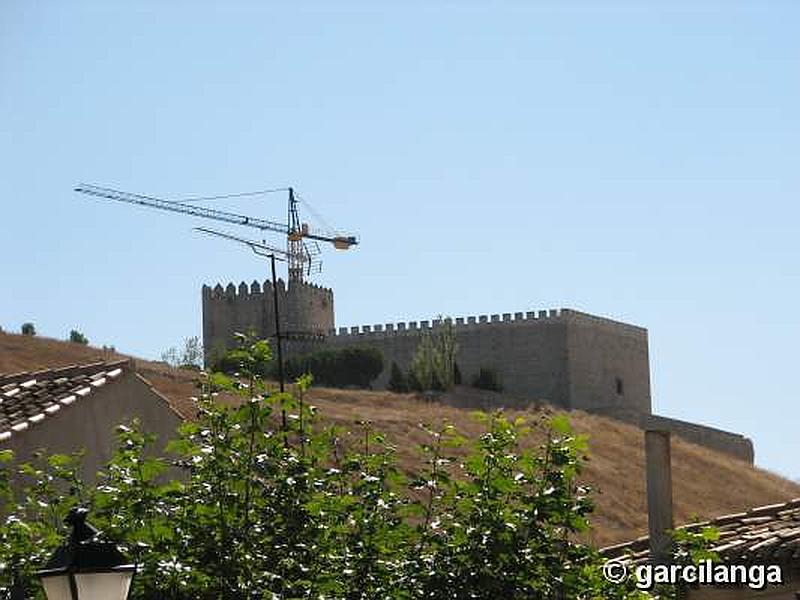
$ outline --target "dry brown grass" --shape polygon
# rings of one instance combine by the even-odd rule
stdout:
[[[569,415],[575,431],[589,435],[590,457],[583,477],[596,491],[597,510],[593,518],[592,542],[601,546],[623,541],[645,534],[647,529],[643,434],[639,428],[615,420],[574,410]],[[681,523],[738,511],[750,507],[782,501],[800,496],[800,485],[763,470],[676,438],[673,443],[673,478],[676,523]],[[413,395],[402,395],[385,392],[357,392],[314,388],[310,400],[319,407],[326,420],[345,425],[359,419],[372,421],[376,430],[382,431],[397,447],[401,465],[408,468],[418,464],[419,458],[416,448],[425,438],[417,423],[437,423],[445,419],[455,425],[461,433],[473,439],[483,429],[467,410],[430,402]],[[530,423],[543,423],[556,410],[545,407],[525,412],[509,411],[513,414],[524,414]],[[537,443],[541,436],[534,433],[528,444]]]
[[[597,510],[594,515],[591,541],[600,546],[627,540],[646,533],[646,515],[643,440],[642,431],[636,427],[603,417],[576,411],[569,414],[575,430],[589,435],[591,457],[584,474],[584,479],[596,489]],[[800,485],[707,449],[676,439],[673,444],[673,475],[676,522],[681,523],[738,511],[746,508],[800,497]],[[399,462],[404,469],[410,470],[420,463],[416,447],[426,439],[418,423],[436,424],[446,420],[454,424],[463,435],[474,438],[481,430],[481,425],[470,416],[470,411],[427,400],[417,396],[378,392],[313,388],[308,397],[309,401],[319,407],[324,421],[352,429],[355,421],[368,420],[397,447]],[[0,334],[0,373],[4,373],[122,357],[89,347],[52,340]],[[172,370],[160,363],[137,361],[137,369],[188,418],[193,414],[193,404],[187,399],[195,393],[192,373]],[[532,423],[540,423],[555,410],[546,407],[525,413]],[[534,435],[529,443],[537,443]]]
[[[0,374],[7,374],[24,371],[30,371],[67,365],[92,362],[100,360],[112,360],[126,358],[120,354],[88,346],[46,338],[24,336],[5,333],[0,333]]]

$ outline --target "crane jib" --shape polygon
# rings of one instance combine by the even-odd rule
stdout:
[[[292,230],[288,224],[280,223],[214,209],[186,204],[178,201],[172,201],[86,184],[81,184],[74,188],[74,191],[103,198],[179,213],[256,228],[263,231],[271,231],[288,235],[292,234]],[[333,243],[338,249],[345,249],[352,245],[358,245],[357,239],[352,236],[330,236],[311,233],[305,230],[301,237]]]
[[[80,185],[74,190],[82,193],[137,205],[175,212],[252,227],[259,229],[283,233],[288,233],[288,226],[284,224],[204,207],[193,206],[174,201],[170,201],[96,186],[86,185]]]

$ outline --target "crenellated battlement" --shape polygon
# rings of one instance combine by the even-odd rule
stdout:
[[[250,285],[242,281],[237,287],[231,282],[224,287],[218,283],[214,286],[206,285],[202,285],[202,296],[204,300],[222,300],[260,298],[267,294],[272,294],[272,281],[266,280],[262,283],[255,279]],[[299,283],[292,283],[291,287],[309,291],[314,290],[333,295],[332,289],[306,282]],[[287,289],[286,282],[282,279],[277,279],[277,285],[279,293]]]
[[[416,335],[423,331],[433,330],[441,327],[446,321],[452,323],[457,330],[498,326],[518,325],[522,323],[529,324],[533,322],[540,322],[558,320],[568,313],[568,309],[553,309],[547,310],[472,316],[404,322],[344,327],[329,332],[330,336],[339,337],[373,335],[371,336],[402,335]]]
[[[563,322],[568,319],[584,321],[616,328],[633,333],[647,333],[644,328],[584,313],[570,309],[562,308],[543,310],[494,314],[429,320],[342,327],[328,332],[329,336],[339,338],[371,336],[372,337],[382,337],[402,335],[417,335],[422,332],[436,329],[446,322],[451,322],[457,331],[481,330],[485,328],[513,327],[550,324],[556,322]]]

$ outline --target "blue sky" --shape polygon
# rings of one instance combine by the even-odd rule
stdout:
[[[320,283],[335,287],[338,326],[571,306],[649,328],[654,408],[660,413],[745,433],[754,439],[758,464],[800,479],[797,370],[800,333],[797,224],[800,183],[800,4],[793,2],[575,2],[477,3],[63,2],[4,0],[0,5],[0,270],[0,325],[9,330],[33,320],[43,335],[61,337],[78,327],[94,342],[150,358],[200,330],[200,285],[266,277],[266,266],[244,250],[192,233],[199,221],[91,199],[70,191],[80,180],[168,198],[237,192],[292,184],[331,224],[358,233],[363,245],[348,254],[326,251]],[[283,196],[268,196],[219,206],[278,219],[286,210]]]

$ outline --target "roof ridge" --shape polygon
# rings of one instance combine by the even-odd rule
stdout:
[[[43,369],[32,371],[23,371],[14,373],[4,374],[0,373],[0,386],[19,382],[32,379],[52,379],[58,376],[72,376],[94,370],[104,370],[118,368],[129,369],[135,371],[135,365],[132,359],[127,358],[107,361],[96,361],[89,363],[73,364],[57,367]]]
[[[745,510],[733,513],[728,513],[702,521],[688,523],[678,526],[675,530],[690,530],[705,527],[723,526],[728,524],[755,516],[776,516],[780,513],[790,509],[800,508],[800,496],[783,502],[751,507]],[[628,541],[619,543],[601,548],[600,552],[617,556],[627,549],[633,549],[649,541],[649,535],[644,535]]]
[[[129,358],[125,360],[103,361],[43,370],[20,373],[0,379],[0,390],[2,397],[0,404],[0,442],[4,442],[10,438],[45,420],[49,416],[57,413],[112,381],[118,380],[124,373],[135,373],[135,366]]]
[[[748,514],[770,512],[778,512],[790,506],[800,506],[800,497],[796,497],[784,502],[771,504],[752,508],[748,511]]]

